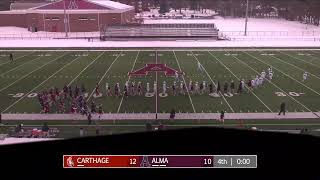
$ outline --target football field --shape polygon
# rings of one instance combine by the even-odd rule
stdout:
[[[226,119],[239,119],[235,117],[242,119],[272,119],[276,117],[282,102],[286,104],[287,115],[280,118],[299,119],[313,119],[313,123],[317,123],[320,115],[320,51],[315,49],[311,50],[305,49],[226,49],[160,50],[83,50],[16,50],[0,51],[0,111],[4,120],[17,120],[40,115],[41,107],[37,97],[38,93],[55,87],[62,91],[64,85],[73,87],[85,85],[86,93],[86,100],[89,106],[93,100],[97,106],[101,104],[107,119],[161,119],[174,108],[177,114],[178,119],[216,119],[221,110],[226,111]],[[228,91],[230,91],[230,81],[235,81],[235,91],[238,91],[239,81],[243,80],[247,84],[248,80],[253,79],[263,71],[267,72],[271,66],[273,73],[273,80],[265,80],[262,86],[239,94],[227,94],[223,92],[225,82],[228,82]],[[106,82],[113,92],[115,84],[119,83],[122,92],[126,81],[135,82],[135,87],[140,81],[144,91],[141,96],[106,96]],[[142,69],[148,64],[156,67],[160,64],[183,74],[177,81],[175,76],[170,76],[160,69],[146,70],[146,75],[133,76],[128,74]],[[194,93],[187,89],[184,94],[180,94],[179,89],[181,82],[188,86],[190,82],[201,84],[204,80],[207,86],[205,92],[201,94]],[[219,82],[222,91],[214,96],[209,96],[209,84],[216,86]],[[157,84],[156,94],[150,97],[145,96],[146,83],[150,83],[150,92],[154,92],[154,83]],[[166,83],[168,96],[161,98],[164,80]],[[177,95],[173,95],[172,86],[175,80],[177,84]],[[95,89],[97,82],[102,95],[96,95]],[[57,108],[53,106],[49,114],[57,115]],[[70,114],[71,103],[66,105],[66,114]],[[12,53],[15,61],[11,62],[7,55]],[[308,73],[307,81],[302,81],[304,72]],[[122,115],[119,117],[111,118],[111,115]],[[198,69],[198,64],[202,64],[202,70]]]

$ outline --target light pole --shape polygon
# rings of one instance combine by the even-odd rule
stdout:
[[[245,24],[245,34],[243,35],[247,36],[247,29],[248,15],[248,10],[249,4],[249,0],[247,0],[246,3],[246,11]]]
[[[66,7],[65,0],[63,0],[64,12],[64,20],[65,34],[66,32],[65,37],[68,37],[68,23],[66,11]]]

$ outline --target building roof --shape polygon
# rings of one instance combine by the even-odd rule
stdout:
[[[92,9],[101,10],[129,10],[134,9],[134,7],[120,3],[108,0],[61,0],[51,3],[46,3],[46,4],[31,8],[31,10],[63,10],[65,5],[67,10],[94,10]]]
[[[32,8],[40,6],[47,4],[49,3],[36,3],[32,2],[34,3],[26,2],[13,2],[15,3],[11,3],[10,6],[10,10],[23,10]]]

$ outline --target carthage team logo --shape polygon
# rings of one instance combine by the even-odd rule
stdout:
[[[71,155],[68,159],[67,157],[67,166],[70,167],[74,167],[74,163],[72,159],[72,157]]]

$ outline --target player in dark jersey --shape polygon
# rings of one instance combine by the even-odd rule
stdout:
[[[204,88],[203,83],[200,83],[200,94],[203,94]]]
[[[115,86],[115,95],[118,96],[120,95],[119,91],[119,87],[118,84],[119,86],[118,82]]]
[[[95,101],[92,101],[91,106],[91,113],[96,113],[96,106],[94,102]]]
[[[142,86],[140,81],[138,84],[138,95],[141,96],[142,94]]]
[[[213,93],[213,84],[210,84],[209,86],[209,90],[210,94]]]
[[[95,88],[95,92],[96,96],[99,96],[100,93],[99,88],[99,84],[97,83]]]
[[[224,87],[224,93],[228,93],[228,89],[229,85],[227,82],[225,82]]]
[[[173,95],[175,96],[176,94],[176,88],[174,84],[172,86]]]
[[[72,100],[73,95],[72,88],[70,85],[68,88],[69,95]]]
[[[235,84],[233,80],[232,79],[230,87],[231,89],[231,93],[234,94]]]
[[[84,84],[82,84],[81,87],[81,92],[83,96],[86,91]]]
[[[75,89],[75,96],[73,97],[78,97],[79,95],[80,90],[76,84]]]
[[[14,59],[13,58],[13,54],[11,52],[9,55],[9,58],[11,62],[12,63]]]
[[[126,97],[127,99],[128,95],[128,87],[126,86],[124,86],[124,97]]]

